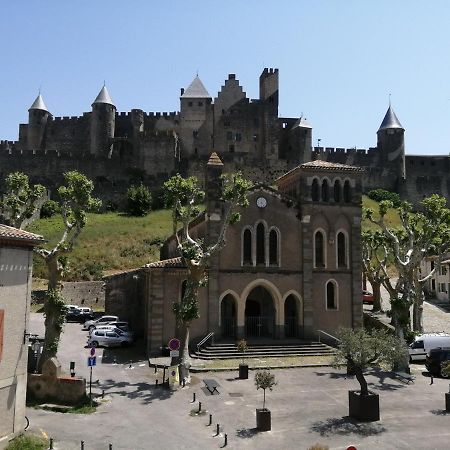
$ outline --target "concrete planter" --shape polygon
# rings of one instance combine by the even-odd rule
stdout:
[[[379,399],[379,395],[371,392],[367,395],[361,395],[360,391],[349,391],[349,416],[360,421],[368,422],[380,420]]]
[[[445,408],[447,412],[450,412],[450,393],[445,393]]]
[[[248,365],[246,364],[239,364],[239,379],[248,379]]]
[[[256,427],[258,431],[270,431],[271,429],[271,411],[265,408],[263,409],[256,409]]]

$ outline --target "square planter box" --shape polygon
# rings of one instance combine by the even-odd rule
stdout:
[[[256,428],[260,431],[270,431],[271,429],[271,411],[267,409],[256,409]]]
[[[450,393],[445,393],[445,407],[447,408],[445,408],[447,412],[450,412]]]
[[[371,392],[367,395],[361,395],[359,391],[349,391],[349,416],[360,421],[368,422],[380,420],[379,401],[379,395]]]
[[[248,379],[248,365],[246,364],[239,364],[239,379]]]

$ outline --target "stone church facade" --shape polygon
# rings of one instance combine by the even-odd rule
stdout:
[[[241,220],[227,229],[226,245],[211,261],[207,286],[200,290],[200,317],[191,324],[191,335],[194,342],[200,340],[206,333],[215,332],[216,339],[261,338],[277,340],[287,338],[316,339],[318,329],[334,334],[339,326],[354,327],[362,325],[361,267],[360,249],[362,170],[356,167],[320,161],[314,161],[299,165],[276,180],[277,190],[260,183],[248,192],[249,207],[241,209]],[[171,236],[162,247],[161,260],[134,271],[106,278],[106,308],[108,313],[115,313],[132,322],[132,326],[144,335],[149,354],[158,351],[176,332],[175,318],[172,309],[173,302],[182,296],[187,273],[177,252],[175,239]],[[218,156],[214,153],[206,166],[206,211],[191,223],[190,235],[213,242],[219,233],[222,204],[217,195],[215,187],[224,167]]]

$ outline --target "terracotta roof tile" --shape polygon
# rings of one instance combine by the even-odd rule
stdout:
[[[173,258],[165,260],[158,261],[151,263],[145,265],[145,267],[150,268],[184,268],[185,266],[182,261],[181,257],[175,257],[177,258]]]
[[[42,236],[12,227],[0,223],[0,239],[32,241],[36,243],[42,243],[46,241]]]
[[[348,165],[320,160],[315,160],[302,164],[298,167],[307,169],[310,168],[316,168],[329,171],[353,171],[358,172],[363,170],[362,168],[355,166]]]

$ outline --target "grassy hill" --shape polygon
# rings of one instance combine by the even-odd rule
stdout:
[[[158,259],[160,245],[171,232],[171,214],[169,210],[152,211],[147,217],[130,217],[119,213],[89,214],[87,225],[82,232],[73,252],[69,256],[71,271],[64,279],[68,280],[86,280],[99,279],[104,274],[138,267]],[[59,215],[49,219],[41,219],[30,226],[27,230],[43,235],[49,242],[49,246],[55,244],[62,234],[62,223]],[[46,269],[40,258],[35,255],[34,276],[38,278],[46,278]],[[393,210],[388,212],[388,222],[395,227],[399,224],[399,219]],[[362,204],[375,210],[379,208],[376,202],[364,196]],[[363,220],[363,228],[374,227],[369,223]]]

